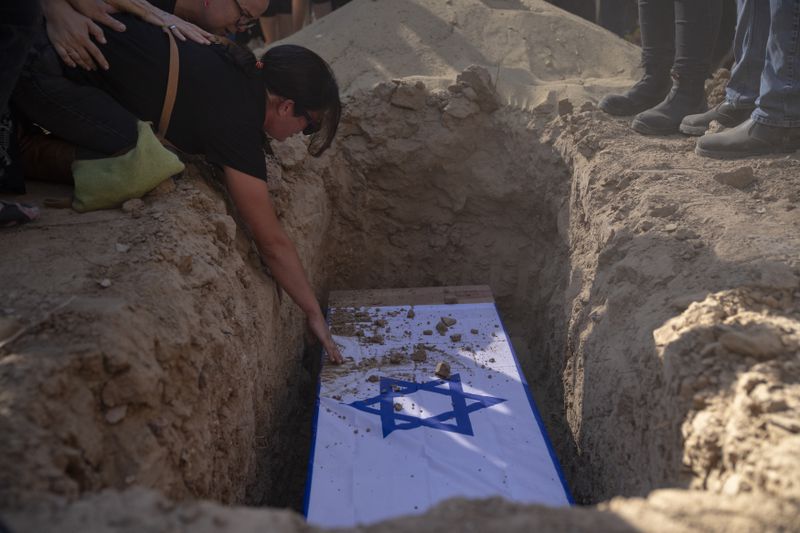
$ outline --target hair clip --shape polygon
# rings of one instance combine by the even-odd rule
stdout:
[[[264,64],[261,60],[257,60],[255,64],[256,68],[260,70],[263,68]]]

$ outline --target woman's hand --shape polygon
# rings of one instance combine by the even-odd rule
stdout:
[[[48,36],[56,51],[65,64],[73,68],[79,66],[87,70],[96,70],[97,66],[106,69],[110,68],[107,61],[92,39],[102,44],[106,42],[102,29],[88,17],[81,14],[74,9],[64,0],[49,0],[41,3],[46,19],[46,28]],[[120,31],[124,31],[124,26],[114,20],[117,24],[111,27]]]
[[[79,13],[91,19],[95,22],[113,29],[120,32],[125,31],[125,26],[110,15],[117,11],[108,3],[102,0],[67,0],[72,7]]]
[[[159,9],[144,0],[104,0],[69,0],[79,2],[96,2],[107,3],[115,11],[132,13],[145,21],[155,25],[167,28],[179,39],[183,41],[189,39],[201,44],[211,44],[213,35],[199,27],[176,16]]]
[[[343,363],[343,358],[338,348],[333,339],[327,324],[321,312],[308,316],[308,324],[310,328],[322,345],[328,355],[330,361],[335,364],[339,364]]]

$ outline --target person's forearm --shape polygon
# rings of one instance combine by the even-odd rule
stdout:
[[[268,241],[262,237],[254,235],[258,247],[274,278],[300,308],[310,317],[322,313],[319,304],[306,275],[294,245],[285,234],[278,238],[273,238]]]

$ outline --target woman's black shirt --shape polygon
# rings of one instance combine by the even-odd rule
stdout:
[[[203,154],[210,161],[221,166],[227,166],[262,179],[266,179],[263,124],[265,117],[266,91],[259,76],[247,74],[227,56],[222,45],[205,45],[177,40],[180,60],[180,70],[177,94],[166,138],[181,151],[191,154]],[[169,64],[169,40],[162,29],[126,14],[115,15],[127,28],[125,32],[104,31],[108,44],[99,46],[112,67],[107,71],[86,72],[81,69],[65,69],[68,77],[80,83],[94,85],[113,96],[118,102],[141,120],[149,121],[157,126],[164,101]]]

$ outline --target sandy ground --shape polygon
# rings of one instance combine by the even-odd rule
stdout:
[[[624,86],[635,75],[636,49],[603,31],[535,0],[449,0],[445,2],[357,0],[293,38],[329,58],[346,91],[346,110],[335,148],[321,160],[305,160],[300,141],[277,148],[283,167],[270,181],[277,207],[321,296],[329,289],[490,283],[575,496],[590,507],[557,510],[495,502],[447,502],[421,517],[371,526],[370,531],[437,530],[454,521],[471,522],[477,529],[530,530],[758,531],[795,529],[800,510],[800,174],[797,154],[723,163],[694,156],[688,137],[643,138],[629,130],[626,120],[604,116],[590,103],[610,87]],[[4,520],[18,531],[189,531],[308,530],[297,513],[219,505],[282,501],[289,418],[309,380],[300,312],[276,291],[202,166],[133,209],[83,214],[47,209],[40,221],[2,234],[15,259],[1,262],[3,338],[26,326],[26,332],[0,352],[0,505]]]

